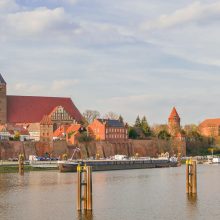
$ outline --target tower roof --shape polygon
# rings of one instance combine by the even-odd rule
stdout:
[[[170,114],[169,119],[176,118],[180,119],[180,118],[175,107],[174,106]]]
[[[0,72],[0,83],[5,84],[6,84],[6,82],[2,76]]]

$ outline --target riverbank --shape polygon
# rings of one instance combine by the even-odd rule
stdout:
[[[25,172],[38,171],[45,171],[58,170],[58,168],[56,167],[33,167],[30,165],[26,165],[24,166],[24,170]],[[0,165],[0,173],[17,173],[18,171],[18,165]]]

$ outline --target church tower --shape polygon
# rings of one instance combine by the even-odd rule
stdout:
[[[4,124],[7,123],[7,85],[4,79],[0,73],[0,124]]]
[[[181,127],[180,126],[180,118],[177,112],[175,107],[173,107],[173,108],[170,115],[168,119],[168,124],[169,132],[172,136],[176,136],[180,131]]]

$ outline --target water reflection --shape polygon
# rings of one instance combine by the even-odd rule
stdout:
[[[192,206],[196,207],[197,203],[197,198],[198,200],[197,195],[198,194],[187,194],[188,204],[192,205]]]
[[[198,199],[197,194],[187,194],[187,209],[188,215],[190,219],[195,219],[198,214],[197,205],[197,201]]]
[[[76,220],[93,220],[93,215],[92,211],[87,211],[83,213],[79,212],[78,213],[78,219]]]

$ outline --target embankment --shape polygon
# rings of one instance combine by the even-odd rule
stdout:
[[[75,153],[75,158],[83,158],[94,157],[98,154],[102,158],[113,156],[117,154],[121,154],[131,156],[137,155],[141,157],[149,156],[152,157],[158,156],[162,153],[168,152],[172,155],[177,154],[180,150],[184,156],[186,153],[186,146],[185,142],[175,140],[169,141],[154,139],[149,140],[130,140],[122,142],[118,142],[112,143],[103,141],[99,141],[80,144],[76,147],[80,147],[80,151]],[[47,153],[54,157],[58,157],[65,153],[70,157],[71,157],[73,153],[76,146],[71,146],[67,145],[65,141],[57,141],[50,145],[46,143],[36,142],[25,142],[9,141],[0,142],[0,160],[6,160],[10,158],[18,158],[19,153],[24,153],[27,160],[30,155],[34,155],[43,156]]]

